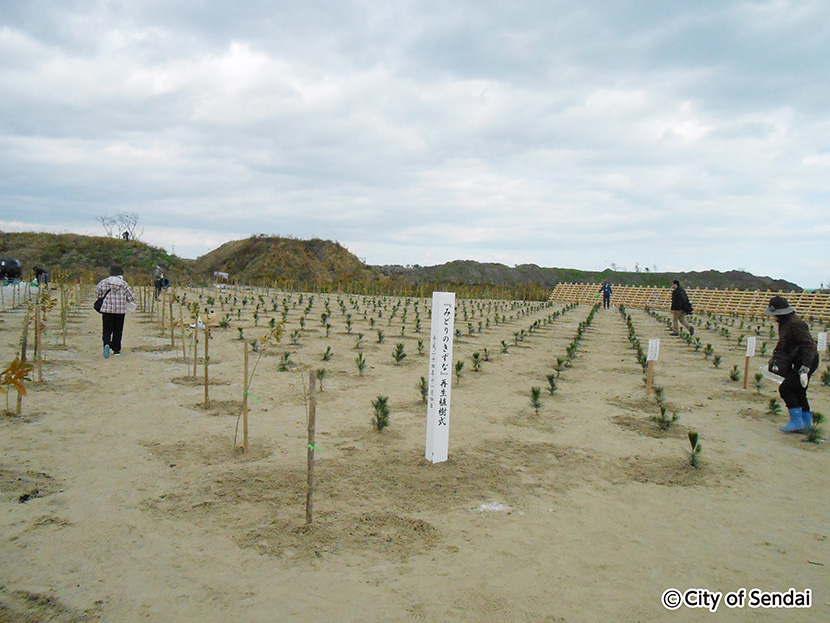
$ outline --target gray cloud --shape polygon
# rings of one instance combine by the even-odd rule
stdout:
[[[195,257],[228,240],[258,232],[335,238],[371,263],[436,263],[458,258],[602,269],[611,264],[685,270],[744,268],[811,286],[830,281],[821,250],[827,234],[830,124],[827,119],[830,9],[825,2],[627,2],[619,1],[439,2],[175,2],[113,2],[5,2],[0,13],[0,228],[97,233],[95,216],[125,210],[139,212],[147,241]]]

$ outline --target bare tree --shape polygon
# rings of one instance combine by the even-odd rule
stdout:
[[[121,237],[125,239],[139,240],[143,233],[143,228],[138,228],[139,215],[134,212],[120,212],[113,216],[107,215],[96,217],[96,220],[103,226],[108,237]]]
[[[139,232],[138,227],[139,215],[134,212],[121,212],[116,215],[115,219],[122,236],[126,239],[139,240],[144,231],[142,227]]]
[[[104,215],[106,216],[97,216],[96,219],[103,226],[108,237],[114,237],[114,232],[116,228],[117,224],[116,220],[113,217]]]

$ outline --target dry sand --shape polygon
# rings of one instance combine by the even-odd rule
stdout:
[[[242,398],[242,325],[246,338],[262,337],[270,313],[253,326],[250,302],[229,329],[215,329],[210,344],[211,408],[204,409],[204,388],[188,376],[191,365],[147,313],[128,315],[121,357],[101,358],[100,319],[87,299],[70,322],[65,350],[53,318],[46,337],[42,383],[32,383],[20,417],[0,416],[0,621],[104,622],[346,621],[815,621],[830,620],[830,502],[825,492],[830,458],[826,447],[777,431],[787,418],[765,414],[778,388],[767,380],[759,393],[728,379],[733,364],[743,370],[745,347],[722,335],[721,324],[698,328],[698,335],[725,358],[719,369],[644,311],[630,310],[640,340],[662,338],[654,379],[680,420],[664,433],[650,419],[659,412],[654,397],[645,398],[643,377],[618,309],[598,311],[572,366],[562,371],[555,396],[545,393],[538,416],[529,404],[530,386],[542,386],[590,310],[583,304],[547,322],[564,305],[498,307],[508,322],[494,325],[495,304],[467,301],[469,321],[459,315],[455,359],[466,360],[464,375],[453,390],[449,461],[434,466],[424,461],[425,409],[415,385],[427,371],[427,357],[416,353],[417,337],[428,341],[427,301],[420,301],[422,334],[415,336],[412,305],[401,337],[401,308],[388,325],[396,299],[341,295],[355,324],[349,336],[335,296],[317,295],[298,346],[288,344],[309,298],[293,294],[284,343],[260,358],[252,353],[250,448],[246,455],[233,448]],[[716,614],[684,607],[670,613],[661,604],[661,594],[668,588],[720,591],[812,589],[812,608],[786,611],[720,606]],[[305,527],[306,455],[305,369],[327,368],[318,410],[314,524]],[[22,323],[21,310],[0,315],[0,358],[13,359]],[[392,422],[382,433],[371,429],[372,398],[388,395]],[[815,380],[810,392],[814,410],[830,414],[828,389]],[[701,467],[688,466],[688,430],[700,432]],[[367,369],[361,377],[355,365],[355,334],[364,332]],[[327,339],[319,317],[330,297],[332,333]],[[404,343],[409,357],[397,367],[391,356],[395,343]],[[480,372],[472,371],[471,353],[491,352]],[[277,370],[284,349],[301,369]],[[515,346],[513,332],[529,329],[535,320],[544,321]],[[286,294],[267,294],[265,303],[281,306]],[[325,363],[321,355],[330,344],[335,356]],[[388,337],[377,344],[377,327]],[[764,359],[752,359],[753,373]]]

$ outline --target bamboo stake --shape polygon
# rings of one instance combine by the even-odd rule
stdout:
[[[205,397],[204,406],[207,410],[210,406],[209,393],[209,345],[210,331],[207,325],[204,330],[205,334],[204,336],[205,340],[204,349],[204,393]]]
[[[169,308],[170,326],[170,330],[171,348],[175,348],[175,339],[174,328],[175,324],[173,318],[173,295],[169,299]]]
[[[314,480],[315,441],[316,433],[316,376],[314,371],[309,372],[309,395],[308,428],[307,465],[307,489],[306,512],[306,525],[312,524],[313,520],[313,502]]]
[[[161,299],[159,303],[161,311],[161,318],[160,322],[161,326],[161,330],[162,336],[164,333],[165,324],[166,300],[166,293],[162,293]]]
[[[243,423],[243,452],[247,454],[248,450],[248,401],[249,379],[248,372],[249,366],[248,345],[246,340],[243,340],[244,350],[244,362],[243,405],[242,415]]]
[[[651,394],[653,390],[652,386],[653,382],[654,360],[648,361],[647,378],[646,394],[647,396]]]
[[[39,292],[35,307],[35,352],[34,356],[37,368],[37,376],[38,382],[43,382],[42,371],[42,336],[41,338],[42,326],[41,292]]]
[[[194,334],[193,366],[193,376],[196,377],[197,373],[197,363],[198,347],[199,339],[198,341],[199,328],[198,326],[199,322],[198,313],[194,323]]]

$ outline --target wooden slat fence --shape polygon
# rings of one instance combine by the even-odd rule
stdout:
[[[771,297],[777,294],[784,296],[803,318],[830,322],[830,294],[822,293],[700,289],[686,289],[696,312],[710,312],[723,315],[758,316],[765,310]],[[671,301],[671,289],[646,286],[612,286],[613,292],[611,301],[614,306],[622,304],[627,307],[643,309],[647,307],[662,310],[669,310]],[[602,302],[599,293],[600,285],[593,283],[561,283],[556,285],[550,296],[550,301],[592,303]]]

